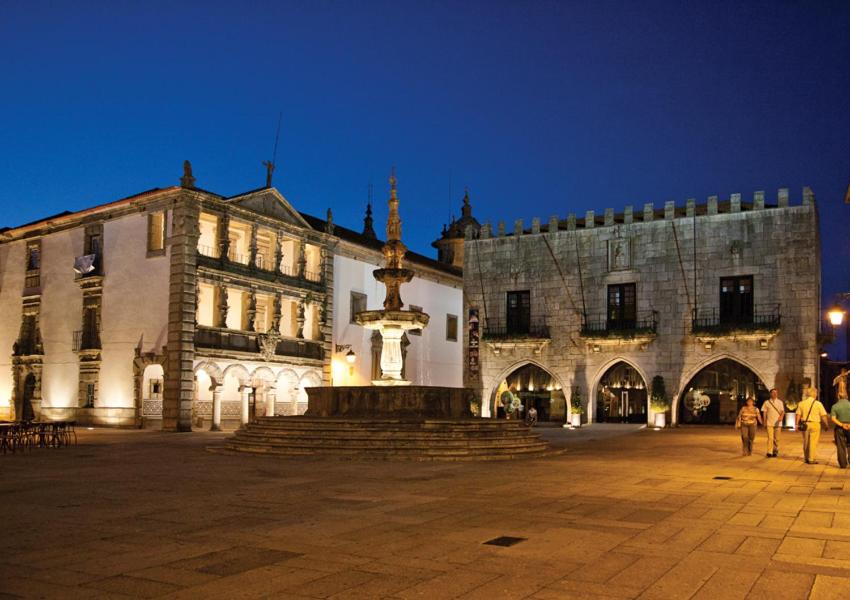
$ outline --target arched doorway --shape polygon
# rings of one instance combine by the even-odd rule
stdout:
[[[564,423],[567,417],[565,396],[557,379],[544,369],[532,362],[519,367],[506,376],[500,383],[491,399],[492,405],[491,415],[501,419],[512,418],[522,418],[530,406],[534,406],[537,411],[539,422],[549,421]],[[510,396],[506,394],[509,389],[519,402],[519,408],[513,408],[506,406]]]
[[[624,361],[620,361],[611,366],[600,379],[596,388],[597,399],[596,406],[596,418],[598,422],[635,423],[646,423],[648,414],[647,407],[647,385],[640,373],[633,367]]]
[[[735,422],[739,410],[748,396],[754,396],[758,407],[769,395],[769,391],[756,373],[746,366],[732,359],[724,358],[709,364],[696,373],[685,387],[679,400],[678,413],[678,423],[683,424],[731,424]]]

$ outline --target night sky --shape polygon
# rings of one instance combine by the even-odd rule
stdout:
[[[0,149],[0,226],[16,225],[64,210],[77,210],[149,189],[178,184],[184,158],[192,161],[198,186],[228,196],[264,185],[263,161],[271,157],[279,111],[283,116],[274,185],[299,209],[320,216],[331,206],[337,223],[360,230],[370,180],[375,186],[376,221],[384,226],[389,167],[397,165],[405,241],[412,249],[435,257],[430,243],[460,206],[464,186],[469,187],[475,214],[481,222],[560,215],[664,201],[741,193],[746,202],[759,189],[774,203],[778,187],[790,187],[792,203],[799,203],[804,184],[814,188],[821,216],[824,306],[838,290],[850,291],[849,207],[842,202],[850,180],[850,2],[386,2],[0,2]],[[830,356],[844,356],[836,345]]]

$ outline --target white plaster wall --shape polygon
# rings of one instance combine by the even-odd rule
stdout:
[[[134,402],[132,366],[136,348],[140,345],[143,352],[160,352],[167,341],[167,330],[169,287],[169,254],[147,258],[147,213],[137,213],[104,222],[104,280],[101,324],[102,360],[100,376],[100,391],[96,407],[132,407]],[[168,221],[166,231],[171,231],[171,211],[165,215]]]
[[[457,387],[462,387],[462,338],[452,342],[446,340],[446,314],[462,315],[462,289],[415,277],[412,281],[402,286],[401,295],[407,309],[411,304],[421,307],[432,319],[421,336],[408,336],[411,342],[407,353],[406,375],[414,384]],[[344,353],[334,353],[332,367],[333,385],[371,385],[371,331],[350,322],[350,293],[354,291],[367,294],[367,309],[381,309],[385,294],[385,286],[374,279],[372,272],[381,265],[338,255],[334,255],[334,303],[333,344],[351,344],[357,358],[352,375]]]
[[[21,316],[22,302],[21,295],[24,284],[25,268],[25,257],[26,241],[19,241],[0,245],[0,316],[0,374],[0,413],[7,414],[10,406],[13,392],[13,384],[11,366],[12,346],[19,335]]]
[[[79,363],[77,355],[73,351],[73,332],[82,328],[82,292],[75,278],[73,267],[75,257],[84,254],[84,227],[53,233],[42,238],[41,267],[41,293],[40,327],[44,348],[42,379],[42,407],[75,407],[79,405],[78,390]],[[144,219],[143,239],[145,244],[147,239],[147,220]],[[130,398],[132,407],[132,388],[130,384]]]

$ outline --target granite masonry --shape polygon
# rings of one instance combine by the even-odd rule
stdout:
[[[620,214],[609,208],[600,216],[589,210],[583,217],[551,218],[547,224],[533,218],[530,229],[521,219],[506,233],[505,223],[483,225],[478,235],[468,230],[464,253],[465,345],[465,383],[480,394],[482,416],[495,416],[506,377],[529,363],[549,373],[555,389],[563,389],[565,398],[580,393],[584,421],[596,420],[602,377],[621,362],[641,377],[644,391],[656,375],[663,376],[671,406],[665,414],[667,423],[677,423],[689,382],[705,368],[726,359],[758,377],[761,391],[774,387],[791,399],[817,378],[821,264],[817,213],[813,191],[804,187],[801,200],[791,204],[787,188],[768,204],[764,192],[756,192],[751,201],[743,201],[739,193],[722,202],[715,195],[699,206],[692,198],[683,207],[667,201],[661,210],[650,203],[638,208],[627,206]],[[645,419],[654,420],[654,413],[647,406]]]

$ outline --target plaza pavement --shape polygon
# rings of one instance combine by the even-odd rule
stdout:
[[[802,463],[799,435],[785,433],[782,458],[739,457],[739,442],[732,428],[685,428],[661,431],[595,426],[578,431],[540,429],[567,453],[543,459],[476,463],[372,463],[213,454],[204,447],[222,442],[222,434],[100,430],[81,432],[78,447],[0,456],[0,598],[391,598],[401,599],[602,598],[688,599],[747,598],[825,600],[850,594],[850,497],[847,493],[847,473],[835,468],[834,447],[827,432],[820,447],[820,466]],[[483,544],[501,535],[526,539],[508,548]]]

